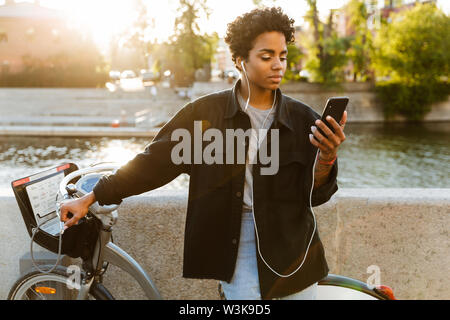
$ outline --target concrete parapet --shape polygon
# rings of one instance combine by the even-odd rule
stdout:
[[[352,277],[365,282],[372,274],[367,272],[369,267],[374,266],[378,269],[381,283],[392,287],[397,297],[401,299],[450,299],[450,281],[447,275],[450,263],[450,240],[449,236],[450,216],[450,189],[340,189],[329,202],[315,209],[320,235],[324,244],[331,273]],[[114,241],[138,261],[150,275],[165,299],[218,299],[217,281],[186,279],[181,278],[182,267],[184,231],[187,191],[160,191],[156,190],[146,194],[125,199],[119,210],[119,220],[114,232]],[[9,289],[19,275],[19,260],[29,249],[29,237],[25,229],[20,212],[13,197],[0,197],[0,214],[3,218],[0,228],[0,299],[5,299]],[[105,277],[105,285],[119,298],[145,298],[131,277],[111,265]]]

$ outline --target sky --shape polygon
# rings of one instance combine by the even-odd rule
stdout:
[[[136,18],[132,0],[42,0],[40,5],[61,10],[67,13],[69,19],[68,23],[81,28],[91,30],[95,42],[102,48],[106,48],[112,35],[119,33],[131,25]],[[208,0],[207,4],[211,11],[211,15],[208,20],[204,16],[200,19],[199,24],[202,32],[209,32],[215,31],[221,36],[225,35],[227,24],[232,21],[238,16],[253,9],[254,5],[252,0]],[[149,38],[157,38],[161,41],[166,40],[173,33],[175,13],[179,0],[143,0],[147,6],[149,15],[155,19],[155,29]],[[296,21],[296,25],[304,24],[303,17],[307,10],[306,0],[276,0],[275,5],[281,7],[285,13]],[[330,10],[342,7],[348,0],[317,0],[318,9],[321,16],[326,16]],[[438,0],[438,4],[446,13],[450,15],[450,0]],[[16,2],[33,2],[33,0],[16,0]],[[271,4],[273,0],[263,0],[265,4]],[[0,0],[1,5],[5,0]]]

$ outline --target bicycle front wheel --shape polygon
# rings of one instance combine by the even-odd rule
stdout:
[[[80,289],[76,286],[70,285],[72,280],[66,267],[59,266],[49,273],[42,273],[38,270],[34,270],[26,274],[17,280],[11,289],[8,296],[8,300],[76,300]],[[93,283],[89,292],[88,299],[105,300],[113,299],[112,295],[99,283]],[[39,268],[44,271],[48,271],[53,266],[44,266]],[[80,274],[80,280],[83,280],[84,274]]]

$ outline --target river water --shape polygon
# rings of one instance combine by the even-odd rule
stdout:
[[[341,188],[450,188],[449,176],[450,168],[450,123],[428,123],[426,124],[348,124],[345,129],[347,138],[339,149],[339,168],[338,183]],[[125,163],[137,153],[143,150],[149,140],[139,138],[119,139],[103,138],[75,139],[71,138],[15,137],[0,137],[0,194],[12,194],[10,185],[11,181],[39,171],[44,168],[60,164],[65,161],[75,162],[81,167],[104,161],[111,161]],[[187,175],[183,175],[161,188],[168,189],[178,189],[187,188],[190,179]]]

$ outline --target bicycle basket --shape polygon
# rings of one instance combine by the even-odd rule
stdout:
[[[56,197],[60,183],[64,176],[78,169],[76,165],[72,163],[68,163],[13,181],[11,184],[28,233],[31,237],[33,233],[33,229],[40,225],[40,229],[34,236],[34,242],[54,253],[58,253],[59,237],[59,219],[56,213]],[[70,227],[63,233],[62,238],[61,253],[76,258],[88,259],[92,256],[102,223],[92,214],[88,213],[84,218],[80,219],[77,225]]]

